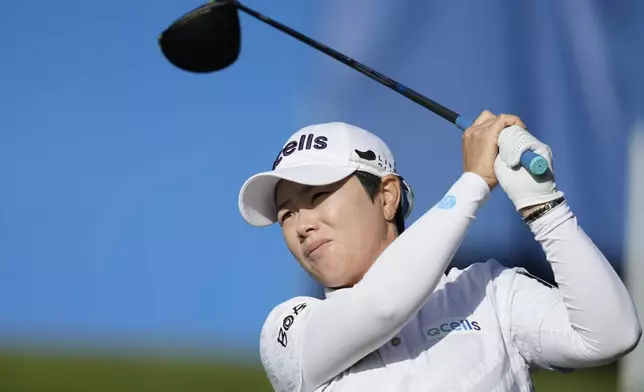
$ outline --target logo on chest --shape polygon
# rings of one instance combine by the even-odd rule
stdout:
[[[445,319],[432,324],[424,329],[425,336],[429,339],[433,339],[442,338],[449,334],[478,333],[483,330],[479,322],[468,318],[451,318],[449,319]]]

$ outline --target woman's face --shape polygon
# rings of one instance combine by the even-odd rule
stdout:
[[[380,254],[396,236],[394,218],[401,195],[398,180],[395,176],[389,176],[384,178],[378,193],[372,202],[358,178],[353,175],[334,184],[323,186],[307,186],[283,180],[277,185],[275,194],[278,218],[287,246],[303,268],[322,285],[332,288],[349,287],[361,280],[363,276]]]

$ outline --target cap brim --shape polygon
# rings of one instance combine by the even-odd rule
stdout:
[[[248,223],[258,227],[271,225],[277,221],[277,213],[274,201],[274,189],[280,180],[288,180],[299,184],[315,186],[326,185],[342,180],[356,171],[356,167],[352,166],[327,165],[323,164],[306,164],[257,174],[248,179],[241,188],[238,201],[241,214]]]

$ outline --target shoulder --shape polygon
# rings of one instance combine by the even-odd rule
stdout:
[[[491,258],[483,262],[474,263],[463,269],[456,268],[452,268],[449,272],[447,276],[448,281],[454,281],[460,278],[466,278],[470,280],[479,280],[488,282],[492,281],[496,283],[507,283],[512,282],[516,279],[522,282],[526,281],[530,281],[549,288],[554,288],[554,286],[546,281],[530,273],[526,268],[520,267],[507,267],[503,265],[495,259]]]
[[[471,290],[491,290],[496,296],[511,296],[518,291],[557,291],[554,286],[542,279],[532,274],[526,269],[522,267],[507,267],[503,265],[495,259],[488,259],[487,261],[474,263],[463,269],[452,268],[446,277],[446,281],[456,283],[460,286],[466,286]]]
[[[276,391],[298,391],[301,385],[300,348],[307,316],[310,310],[321,300],[312,297],[300,296],[289,299],[279,304],[273,308],[267,317],[262,328],[260,338],[260,355],[262,364],[269,380]]]
[[[303,321],[310,310],[320,300],[312,297],[302,296],[298,296],[290,299],[279,304],[273,308],[267,317],[262,328],[260,343],[263,346],[269,345],[269,339],[273,338],[274,341],[284,348],[288,346],[288,332],[295,327],[296,321]]]
[[[464,284],[487,286],[489,283],[493,282],[502,275],[510,275],[514,273],[514,269],[505,267],[495,259],[489,259],[486,261],[473,263],[466,267],[461,269],[455,267],[451,269],[447,275],[446,280],[449,282],[458,282]]]

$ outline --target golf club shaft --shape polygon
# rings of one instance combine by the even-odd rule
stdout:
[[[270,25],[308,45],[330,56],[406,97],[452,123],[462,130],[469,128],[472,124],[471,120],[445,107],[415,91],[355,60],[276,21],[254,10],[249,8],[235,0],[238,9]],[[548,162],[542,157],[529,150],[522,154],[520,162],[523,167],[534,175],[542,175],[548,168]]]
[[[312,47],[328,55],[371,78],[401,94],[456,125],[459,114],[437,103],[417,92],[403,85],[359,62],[333,49],[298,32],[256,11],[251,9],[236,1],[239,9],[256,18],[282,31]]]

